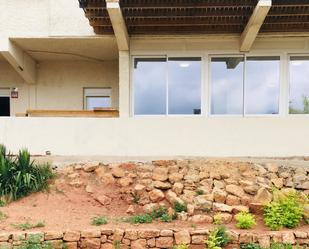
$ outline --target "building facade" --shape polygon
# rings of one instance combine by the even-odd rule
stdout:
[[[309,6],[307,1],[260,0],[232,1],[219,0],[198,2],[186,0],[162,1],[108,1],[46,0],[8,1],[0,0],[0,142],[5,144],[14,152],[25,146],[35,154],[43,154],[47,151],[59,155],[153,156],[307,156],[309,152]]]

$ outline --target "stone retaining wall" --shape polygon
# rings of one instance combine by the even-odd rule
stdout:
[[[190,244],[192,249],[200,249],[205,248],[204,242],[207,238],[209,231],[208,229],[195,229],[183,230],[167,229],[163,230],[155,229],[105,229],[94,229],[81,231],[70,231],[62,232],[58,231],[42,232],[27,232],[5,233],[0,233],[0,249],[17,248],[23,241],[33,236],[40,239],[42,243],[48,242],[55,249],[65,248],[68,249],[115,249],[119,248],[124,249],[164,248],[171,248],[177,244]],[[259,243],[264,248],[269,248],[271,241],[281,243],[288,243],[294,245],[301,245],[309,249],[309,232],[299,231],[271,232],[259,232],[244,231],[240,232],[230,230],[228,232],[232,241],[227,247],[230,248],[239,248],[239,244],[252,242]],[[114,245],[119,243],[119,247]]]

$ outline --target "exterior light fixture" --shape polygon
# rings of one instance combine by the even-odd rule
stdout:
[[[79,0],[79,4],[80,8],[86,8],[88,5],[88,0]]]

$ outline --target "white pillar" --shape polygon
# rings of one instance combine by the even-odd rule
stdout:
[[[130,58],[129,51],[119,51],[119,113],[120,117],[129,117],[130,115]]]

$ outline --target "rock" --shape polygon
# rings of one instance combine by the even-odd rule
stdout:
[[[226,185],[223,181],[214,180],[214,187],[218,189],[224,189]]]
[[[161,181],[163,182],[167,180],[168,178],[168,168],[160,167],[156,167],[153,172],[152,179],[156,181]]]
[[[303,182],[307,180],[307,178],[305,174],[303,173],[298,173],[294,175],[293,178],[293,182],[297,185],[299,185]]]
[[[263,214],[263,204],[259,203],[257,203],[251,202],[249,205],[250,212],[256,214]]]
[[[84,185],[83,181],[79,179],[75,179],[69,183],[70,186],[78,188]]]
[[[259,186],[254,184],[254,185],[245,186],[244,189],[245,192],[251,195],[255,195],[257,192],[259,188]]]
[[[111,173],[105,173],[105,171],[103,171],[103,168],[98,168],[96,171],[96,173],[103,184],[104,183],[106,185],[110,185],[115,184],[115,179]]]
[[[284,232],[282,235],[282,243],[286,244],[290,244],[294,245],[295,243],[295,238],[293,232]]]
[[[155,189],[149,192],[149,197],[152,202],[158,202],[164,200],[165,196],[163,192],[161,190]]]
[[[150,203],[143,206],[143,208],[144,212],[149,213],[153,211],[153,209],[157,208],[158,206],[158,204],[154,203]]]
[[[121,178],[125,176],[125,171],[121,168],[118,166],[114,167],[112,167],[111,172],[112,175],[117,178]]]
[[[238,206],[232,206],[233,210],[232,211],[233,214],[236,214],[240,212],[246,212],[248,213],[249,211],[249,207],[240,205],[236,205]]]
[[[201,180],[209,178],[210,175],[208,171],[202,171],[199,173],[199,177]]]
[[[113,244],[109,243],[104,243],[101,245],[101,249],[114,249],[115,248]]]
[[[220,213],[221,220],[223,224],[227,224],[231,222],[233,217],[231,214],[227,213]]]
[[[92,186],[88,185],[87,185],[85,189],[86,192],[89,193],[94,193],[94,190]]]
[[[191,238],[190,234],[188,230],[184,230],[177,232],[173,235],[175,236],[175,241],[176,245],[185,244],[189,245],[191,242]]]
[[[114,241],[122,241],[124,234],[124,230],[122,229],[115,229],[112,237]]]
[[[182,183],[178,182],[177,182],[173,185],[172,189],[176,194],[181,195],[183,191],[184,185]]]
[[[259,189],[253,200],[254,203],[259,203],[264,204],[262,205],[269,204],[272,200],[272,194],[265,188],[263,187]]]
[[[299,190],[300,189],[305,190],[309,190],[309,180],[297,186]]]
[[[101,247],[101,243],[100,238],[86,238],[81,241],[81,248],[84,249],[100,249]]]
[[[231,184],[226,186],[226,191],[229,193],[234,195],[238,197],[243,197],[245,195],[244,190],[240,187],[236,185]]]
[[[305,204],[304,206],[304,210],[303,214],[305,218],[309,219],[309,204]]]
[[[261,248],[270,248],[270,236],[266,235],[259,235],[258,238],[258,242]]]
[[[225,203],[227,195],[228,194],[224,191],[220,189],[215,188],[213,191],[213,197],[215,202],[224,203]]]
[[[172,237],[173,235],[173,231],[172,230],[164,229],[165,230],[161,230],[160,235],[160,236],[165,237]]]
[[[232,195],[228,195],[226,198],[226,204],[231,206],[238,205],[242,202],[241,201],[239,197]]]
[[[188,219],[188,214],[185,212],[180,212],[182,213],[177,213],[177,220],[183,221],[187,221]]]
[[[251,233],[243,232],[245,233],[241,233],[239,237],[239,243],[248,244],[248,243],[252,243],[253,239],[253,237]]]
[[[176,172],[169,175],[169,181],[172,183],[179,182],[183,179],[184,175],[180,173]]]
[[[170,183],[166,182],[158,181],[154,181],[154,187],[159,189],[166,190],[171,188],[172,187]]]
[[[64,233],[63,240],[67,242],[73,242],[78,241],[80,240],[80,236],[81,236],[80,232],[74,231],[68,231]]]
[[[205,244],[206,236],[204,235],[193,235],[192,238],[192,242],[190,242],[194,245],[203,245]]]
[[[47,231],[46,233],[45,231],[44,240],[52,240],[63,239],[63,233],[59,231]]]
[[[78,173],[71,173],[73,174],[69,174],[68,177],[70,179],[75,179],[79,177],[81,175]]]
[[[152,238],[159,237],[160,235],[160,230],[158,229],[142,229],[144,230],[139,230],[138,233],[139,238],[149,239]]]
[[[139,239],[131,242],[131,247],[129,248],[134,249],[143,249],[147,248],[147,243],[146,239]]]
[[[203,195],[198,195],[200,196],[196,196],[193,201],[195,209],[200,210],[207,209],[211,209],[212,205],[212,202],[207,200],[206,199]]]
[[[194,223],[204,223],[211,224],[213,222],[213,218],[211,216],[207,215],[196,215],[192,216],[190,220]]]
[[[233,209],[233,207],[225,204],[219,203],[213,203],[213,211],[218,212],[226,212],[231,213]]]
[[[5,242],[9,240],[11,236],[11,235],[12,234],[8,233],[1,232],[0,235],[0,242]]]
[[[77,246],[77,242],[65,242],[64,244],[63,242],[63,247],[59,247],[61,248],[72,249],[77,249],[78,247]]]
[[[189,170],[188,174],[185,175],[184,178],[186,182],[189,182],[196,183],[200,181],[199,174],[198,176],[197,172],[193,171],[195,172],[190,172]]]
[[[174,240],[173,237],[158,237],[160,238],[156,238],[156,247],[159,248],[172,248],[174,244]]]
[[[94,196],[94,199],[104,206],[107,205],[111,204],[112,199],[109,197],[105,195],[96,195],[98,196]]]
[[[134,229],[126,229],[125,232],[124,238],[126,239],[133,240],[137,240],[138,238],[138,230]]]
[[[282,188],[284,183],[282,178],[272,178],[271,181],[274,185],[276,188],[281,189]]]
[[[126,187],[130,186],[133,182],[133,179],[130,177],[124,177],[119,179],[119,183],[121,187]]]
[[[306,239],[307,237],[307,233],[302,231],[295,231],[294,234],[296,238]]]
[[[84,165],[83,168],[84,171],[89,173],[94,171],[99,168],[99,165],[94,165],[90,164],[88,165]]]
[[[189,216],[195,215],[194,214],[194,209],[195,211],[194,205],[190,204],[188,204],[187,207],[187,212]]]
[[[135,213],[135,209],[133,205],[130,205],[126,211],[127,214],[134,214]]]
[[[170,204],[174,205],[175,202],[178,202],[183,204],[185,202],[181,201],[183,200],[179,198],[176,193],[170,190],[168,190],[166,194],[166,198],[169,202]]]
[[[267,168],[269,172],[274,173],[278,173],[279,168],[278,165],[271,163],[266,163],[265,167]]]
[[[134,188],[134,192],[138,195],[142,194],[146,189],[146,186],[141,184],[136,184]]]
[[[81,233],[81,237],[84,238],[99,238],[101,237],[101,233],[100,229],[86,229],[88,230],[83,230]]]

